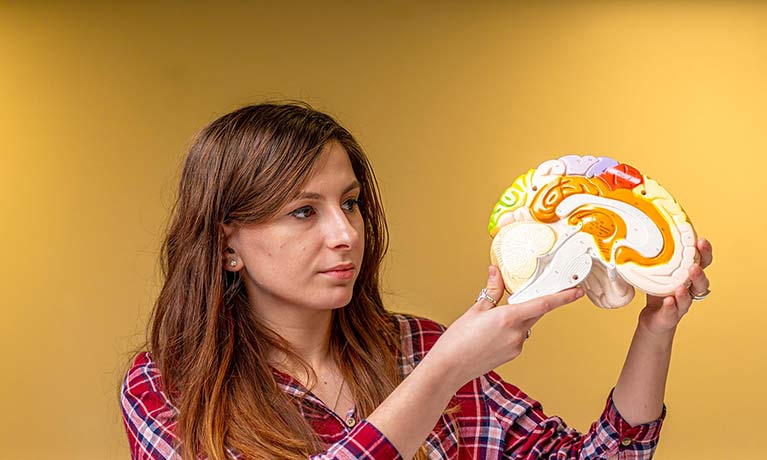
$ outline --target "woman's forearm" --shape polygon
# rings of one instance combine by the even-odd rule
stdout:
[[[653,421],[659,418],[662,412],[666,382],[670,363],[671,352],[675,329],[662,334],[655,334],[646,329],[639,323],[632,340],[628,354],[614,391],[613,398],[616,407],[625,420],[633,426]]]

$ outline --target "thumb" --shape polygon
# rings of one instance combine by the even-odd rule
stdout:
[[[495,265],[490,265],[488,269],[488,278],[485,290],[486,296],[480,296],[478,303],[482,307],[487,308],[491,308],[500,303],[504,303],[501,298],[504,294],[505,289],[503,280],[499,270]],[[496,302],[494,303],[489,299],[492,299]]]

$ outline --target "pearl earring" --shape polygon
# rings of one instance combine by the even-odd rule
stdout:
[[[229,263],[230,267],[234,267],[233,268],[237,266],[237,261],[235,260],[231,260]]]

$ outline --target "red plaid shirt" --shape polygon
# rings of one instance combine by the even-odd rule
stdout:
[[[662,417],[650,423],[632,427],[617,412],[610,395],[603,413],[586,434],[582,434],[569,427],[559,418],[545,415],[540,404],[512,385],[504,381],[493,371],[468,383],[459,390],[448,407],[459,406],[461,410],[450,417],[443,415],[425,441],[430,459],[602,459],[609,458],[632,459],[652,459],[666,410],[664,406]],[[121,404],[132,457],[136,460],[152,460],[181,459],[174,447],[179,440],[175,431],[178,412],[166,395],[158,368],[147,353],[141,353],[135,360],[122,386]],[[393,460],[401,458],[395,447],[375,426],[365,420],[357,420],[353,407],[343,418],[335,414],[319,399],[309,392],[299,408],[326,445],[327,450],[310,458],[314,460]],[[400,326],[403,354],[398,361],[403,375],[408,375],[431,348],[444,330],[441,325],[425,319],[395,314]],[[275,378],[281,389],[290,395],[300,395],[308,391],[292,377],[275,371]],[[237,452],[228,450],[233,459],[242,458]]]

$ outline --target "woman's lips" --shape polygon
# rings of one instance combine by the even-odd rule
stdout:
[[[354,277],[354,265],[343,265],[345,266],[334,267],[329,270],[326,270],[321,273],[330,277],[334,279],[341,280],[346,280],[350,279]]]

